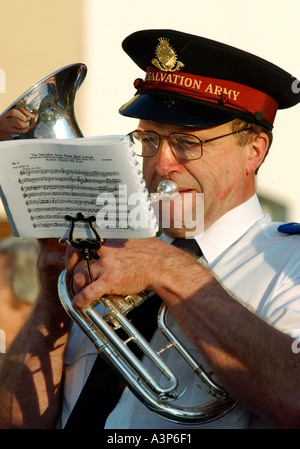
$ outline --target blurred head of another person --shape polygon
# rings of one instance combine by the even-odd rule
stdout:
[[[38,251],[38,244],[36,240],[32,239],[23,240],[18,238],[11,237],[0,241],[0,326],[2,343],[1,348],[3,353],[3,346],[7,347],[19,331],[28,317],[36,300],[38,289],[38,284],[36,266]]]

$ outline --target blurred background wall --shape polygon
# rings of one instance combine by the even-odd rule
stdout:
[[[126,55],[121,48],[121,42],[129,33],[146,28],[171,28],[207,37],[238,47],[267,59],[300,78],[300,58],[298,47],[300,36],[299,18],[300,14],[300,0],[287,0],[281,3],[270,0],[209,0],[171,0],[144,2],[136,0],[51,0],[15,0],[11,2],[0,0],[0,111],[4,110],[24,92],[43,78],[60,68],[74,62],[84,62],[88,68],[88,74],[76,97],[75,106],[77,121],[85,136],[127,133],[136,127],[135,121],[118,115],[118,108],[134,95],[133,80],[144,75]],[[300,105],[289,110],[279,111],[275,122],[274,141],[269,155],[258,175],[258,191],[264,207],[276,220],[300,221],[300,202],[299,198],[300,184],[298,169],[300,158]],[[10,233],[3,210],[0,215],[0,238]]]

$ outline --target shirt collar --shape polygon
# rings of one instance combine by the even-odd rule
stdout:
[[[226,213],[204,232],[195,238],[201,249],[208,263],[212,263],[215,259],[240,238],[255,223],[264,216],[262,209],[256,194],[250,198],[250,199]]]
[[[207,262],[210,264],[231,245],[235,242],[255,223],[264,216],[263,212],[256,194],[247,201],[226,213],[204,232],[197,236],[195,238],[200,247]],[[165,235],[160,236],[165,242],[172,243],[173,239]]]

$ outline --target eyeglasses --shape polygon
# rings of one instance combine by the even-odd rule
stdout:
[[[252,128],[243,128],[243,129],[206,140],[202,140],[195,135],[182,133],[172,133],[168,136],[160,135],[152,131],[141,131],[135,130],[128,134],[132,142],[135,146],[135,153],[139,156],[146,158],[155,156],[158,152],[161,144],[165,138],[168,142],[174,154],[178,160],[188,160],[188,161],[200,159],[203,154],[203,145],[209,142],[235,134],[247,131],[252,131]]]

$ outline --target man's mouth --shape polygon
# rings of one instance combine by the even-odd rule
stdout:
[[[195,189],[192,188],[178,187],[178,192],[181,193],[191,193],[195,192]]]

